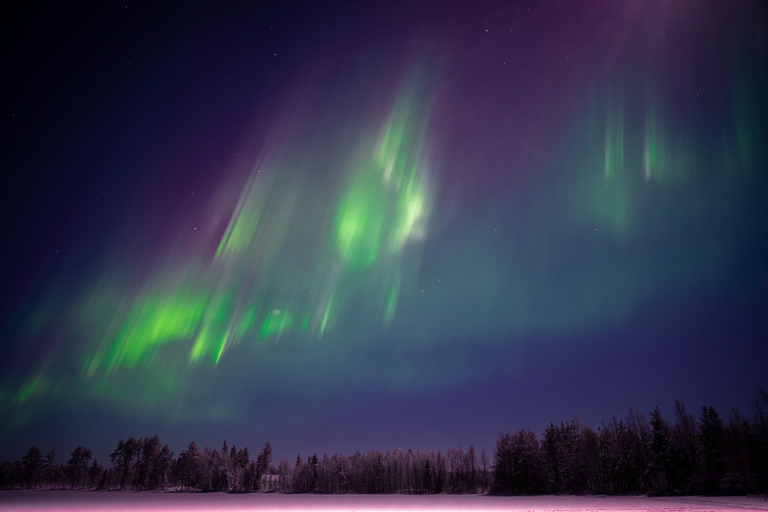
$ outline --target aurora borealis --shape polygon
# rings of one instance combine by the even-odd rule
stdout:
[[[85,375],[92,377],[99,373],[113,374],[120,369],[178,363],[177,352],[167,360],[162,353],[167,344],[191,342],[187,363],[197,363],[205,359],[217,366],[226,349],[247,337],[252,344],[278,340],[285,334],[305,333],[309,338],[321,338],[327,327],[334,324],[340,306],[349,300],[347,281],[377,265],[377,281],[366,291],[373,306],[378,290],[385,304],[378,313],[384,322],[392,319],[400,287],[398,256],[408,241],[423,237],[430,205],[419,149],[422,130],[413,131],[411,118],[418,109],[406,100],[396,105],[375,143],[349,162],[350,171],[338,200],[311,206],[311,183],[291,186],[296,177],[266,176],[292,164],[267,154],[238,186],[239,197],[218,197],[202,225],[193,229],[200,239],[182,251],[173,252],[154,275],[146,278],[125,305],[126,312],[107,325],[97,322],[92,337],[99,340],[86,356]],[[110,296],[108,290],[87,290],[80,321],[87,325],[94,313],[87,304]],[[122,302],[105,306],[114,313],[121,311]],[[227,224],[222,236],[216,230],[223,219]]]
[[[88,445],[105,454],[117,438],[157,434],[178,450],[192,438],[216,446],[221,438],[255,447],[269,439],[279,460],[300,454],[406,447],[434,450],[471,442],[490,451],[498,431],[541,427],[577,415],[590,423],[683,400],[694,409],[711,403],[725,416],[732,405],[743,408],[766,381],[768,193],[768,15],[759,2],[674,1],[670,2],[407,2],[366,6],[343,2],[141,7],[124,5],[79,11],[63,7],[23,7],[11,16],[16,50],[8,59],[11,91],[4,100],[3,194],[4,248],[0,399],[2,454],[15,459],[30,445]]]

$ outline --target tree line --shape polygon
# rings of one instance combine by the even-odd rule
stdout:
[[[170,489],[205,491],[239,491],[248,492],[272,489],[262,485],[263,476],[274,470],[271,466],[271,447],[268,441],[255,460],[251,460],[247,447],[239,451],[234,445],[229,449],[225,439],[221,451],[207,447],[201,452],[194,441],[175,458],[167,444],[161,444],[159,437],[155,436],[145,438],[120,440],[116,449],[110,455],[111,466],[106,470],[96,459],[92,460],[92,451],[81,446],[75,448],[66,464],[58,464],[56,449],[51,449],[44,458],[39,448],[33,446],[21,461],[0,463],[0,488],[12,488],[103,489],[163,490]]]
[[[761,389],[754,403],[752,419],[732,409],[727,425],[712,406],[703,407],[698,417],[676,401],[673,422],[664,419],[658,408],[651,412],[649,422],[641,413],[631,410],[624,420],[611,419],[596,430],[577,419],[547,426],[539,439],[531,429],[499,434],[492,460],[472,445],[435,453],[407,450],[372,451],[350,455],[297,456],[294,465],[285,459],[273,467],[270,443],[252,460],[247,448],[228,447],[226,440],[220,449],[208,447],[200,451],[194,441],[176,457],[157,437],[121,440],[110,456],[111,467],[106,468],[93,458],[91,450],[79,445],[61,465],[53,448],[45,455],[34,445],[20,461],[0,463],[0,488],[39,488],[166,490],[237,492],[336,493],[434,493],[569,494],[739,494],[749,492],[768,493],[768,393]]]
[[[754,415],[751,420],[732,408],[727,425],[712,406],[703,406],[698,417],[687,410],[683,403],[676,402],[673,422],[666,421],[658,408],[651,412],[649,421],[640,413],[631,410],[625,419],[618,421],[615,417],[596,430],[575,419],[567,423],[551,424],[545,429],[540,440],[531,430],[500,434],[497,440],[493,474],[493,491],[502,494],[627,494],[631,493],[664,494],[739,494],[768,492],[768,393],[761,389],[753,404]]]

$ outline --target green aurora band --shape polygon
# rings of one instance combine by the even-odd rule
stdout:
[[[442,232],[429,222],[451,211],[450,199],[437,200],[433,143],[432,100],[423,88],[408,82],[375,120],[376,131],[349,134],[329,121],[329,140],[312,132],[308,144],[293,141],[294,126],[278,126],[246,169],[221,186],[196,225],[191,219],[163,256],[143,273],[115,255],[116,263],[82,289],[79,282],[71,309],[61,312],[65,287],[56,287],[29,317],[23,331],[25,339],[39,339],[44,362],[0,388],[0,404],[11,404],[15,424],[23,424],[36,397],[60,393],[95,394],[121,403],[166,406],[185,394],[219,404],[195,386],[251,348],[281,371],[292,364],[290,351],[325,342],[324,355],[349,372],[341,378],[359,382],[378,379],[404,389],[416,382],[453,382],[466,373],[422,369],[410,355],[443,341],[513,340],[519,333],[568,333],[608,325],[657,296],[688,293],[725,275],[744,240],[742,233],[721,227],[736,224],[744,196],[764,187],[766,110],[753,70],[735,65],[722,106],[710,110],[726,119],[695,130],[697,120],[678,113],[708,111],[700,107],[682,108],[674,77],[651,59],[647,68],[630,59],[604,76],[598,71],[583,101],[575,101],[557,132],[551,158],[538,169],[516,168],[515,154],[497,157],[514,172],[533,176],[517,190],[496,190],[503,202],[489,197],[487,209],[466,210]],[[378,369],[379,361],[354,361],[347,348],[367,338],[389,345],[398,370]],[[51,366],[48,355],[77,353],[76,370]],[[413,276],[425,238],[438,254]],[[188,413],[184,405],[162,411],[173,417]],[[643,80],[634,80],[628,70],[645,69]],[[291,348],[274,355],[277,342]],[[311,363],[296,362],[300,374]]]
[[[278,157],[288,152],[265,150],[242,185],[225,188],[215,200],[204,237],[218,237],[213,255],[205,252],[212,242],[197,243],[191,251],[182,244],[165,257],[163,268],[145,278],[132,293],[105,278],[85,294],[74,320],[63,321],[82,327],[82,376],[99,394],[118,397],[126,394],[125,381],[135,371],[151,380],[140,391],[130,384],[140,404],[168,400],[190,375],[180,363],[217,365],[228,351],[242,342],[262,344],[286,336],[302,336],[319,339],[338,321],[340,309],[355,302],[356,282],[372,274],[380,295],[378,316],[384,325],[393,319],[402,282],[398,259],[407,244],[425,238],[433,201],[425,148],[429,118],[423,98],[407,85],[397,98],[378,137],[362,141],[350,162],[336,204],[312,200],[312,184],[291,184],[289,175],[269,171],[291,165]],[[57,378],[46,375],[45,367],[19,387],[12,401],[20,405],[35,395],[53,391]],[[38,331],[53,318],[41,312],[30,331]],[[229,218],[222,235],[216,235],[215,224],[222,218]],[[241,192],[235,202],[226,198],[234,189]]]

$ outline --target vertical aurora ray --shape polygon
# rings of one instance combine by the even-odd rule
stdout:
[[[644,170],[644,177],[646,181],[656,178],[659,174],[663,151],[663,144],[658,135],[655,111],[649,110],[647,117],[646,127],[644,141],[643,164]]]
[[[627,216],[627,203],[625,167],[625,128],[623,100],[619,94],[611,103],[606,119],[604,153],[604,171],[605,187],[597,204],[597,218],[608,222],[616,232],[621,232],[626,228]]]
[[[691,177],[691,170],[695,168],[694,159],[694,153],[687,138],[687,134],[675,129],[673,121],[664,106],[672,102],[663,96],[654,80],[648,79],[642,91],[646,99],[644,115],[642,119],[643,132],[642,161],[643,176],[646,182],[670,185],[674,183],[681,183]]]
[[[753,76],[753,70],[737,69],[731,72],[730,95],[730,108],[726,118],[731,121],[724,124],[723,144],[726,148],[724,162],[727,170],[743,172],[751,172],[765,163],[761,158],[765,140],[765,134],[768,116],[761,100],[761,94],[755,90],[755,83],[760,81]]]
[[[399,293],[400,285],[399,279],[393,283],[393,284],[389,292],[384,316],[384,321],[388,323],[392,320],[395,310]]]
[[[619,98],[617,105],[609,110],[606,122],[604,152],[604,172],[606,180],[611,181],[619,178],[624,169],[625,161],[624,145],[625,141],[623,104]]]
[[[680,187],[698,187],[696,168],[701,168],[700,148],[707,144],[698,133],[685,129],[689,123],[675,119],[669,107],[680,102],[671,91],[674,80],[660,71],[660,62],[664,62],[663,49],[653,49],[660,55],[653,55],[651,49],[643,58],[646,64],[617,61],[609,76],[594,80],[589,98],[590,106],[586,124],[590,129],[586,137],[576,137],[584,143],[585,150],[582,154],[588,164],[583,166],[579,180],[582,192],[575,195],[577,209],[591,211],[593,216],[581,211],[579,216],[585,222],[594,223],[593,228],[605,228],[616,235],[629,236],[642,220],[638,215],[643,208],[642,198]],[[634,66],[644,69],[645,80],[634,82],[622,77],[631,76],[630,70]],[[597,162],[602,162],[601,168],[595,167]]]
[[[364,268],[374,263],[381,257],[397,253],[410,240],[423,237],[430,210],[430,199],[425,182],[424,165],[424,144],[426,119],[414,119],[417,110],[410,93],[395,106],[373,157],[353,172],[349,183],[343,194],[336,216],[336,241],[338,253],[346,265],[357,268]]]

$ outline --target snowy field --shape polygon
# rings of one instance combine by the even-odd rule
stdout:
[[[468,495],[309,495],[139,492],[59,491],[22,490],[18,491],[0,491],[0,510],[99,511],[180,511],[184,510],[205,511],[282,511],[299,510],[336,511],[396,511],[400,510],[461,511],[555,511],[562,512],[585,511],[699,511],[768,510],[768,497],[696,497],[650,498],[642,496],[609,497],[603,496],[559,496],[507,497]]]

